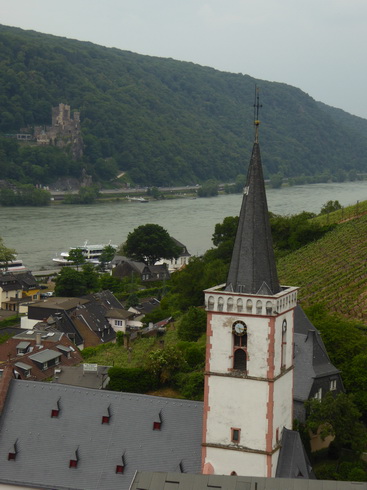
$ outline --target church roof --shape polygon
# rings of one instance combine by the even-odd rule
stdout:
[[[275,263],[264,181],[261,160],[259,143],[255,141],[253,148],[239,219],[238,227],[227,281],[226,290],[243,293],[272,295],[278,293],[280,289]]]
[[[302,443],[299,432],[283,428],[282,439],[282,445],[278,461],[276,472],[276,478],[289,478],[314,479],[315,477]]]
[[[127,393],[90,389],[58,384],[12,380],[0,422],[0,483],[15,484],[40,488],[91,490],[128,490],[136,470],[155,471],[184,471],[190,473],[200,473],[203,403],[197,402]],[[8,455],[15,445],[16,449],[15,458],[8,460]],[[154,430],[155,423],[161,423],[159,430]],[[71,459],[77,464],[69,466]],[[58,416],[52,415],[56,409]],[[110,419],[104,422],[103,418]]]
[[[300,306],[298,305],[295,310],[295,319],[294,323],[295,327],[294,338],[295,345],[294,374],[295,383],[294,384],[294,400],[305,401],[310,397],[310,393],[315,379],[321,377],[339,375],[339,371],[331,362],[328,356],[326,349],[319,332],[312,324]]]

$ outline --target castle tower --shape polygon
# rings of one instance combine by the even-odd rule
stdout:
[[[258,116],[255,120],[255,139],[240,212],[239,221],[227,282],[205,291],[205,301],[207,312],[207,343],[205,377],[203,435],[202,452],[203,473],[226,474],[271,477],[275,476],[283,428],[292,429],[293,395],[293,337],[294,311],[297,301],[297,287],[279,286],[272,243],[258,137]],[[260,106],[257,98],[257,117]]]

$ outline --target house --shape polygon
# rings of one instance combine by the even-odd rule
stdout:
[[[40,302],[30,305],[28,309],[28,321],[25,325],[29,325],[29,320],[46,322],[53,325],[58,329],[68,334],[70,339],[73,337],[77,345],[81,348],[99,345],[101,343],[114,341],[116,337],[116,333],[114,327],[114,320],[121,320],[117,310],[125,311],[121,305],[112,293],[104,291],[80,298],[74,298],[52,297]]]
[[[162,259],[157,263],[160,264],[166,264],[170,272],[173,272],[180,269],[186,265],[187,265],[192,255],[188,252],[187,247],[176,239],[172,237],[171,236],[172,239],[179,248],[180,249],[180,253],[177,259]]]
[[[132,278],[134,276],[138,278],[143,282],[163,281],[170,278],[170,274],[167,267],[167,264],[152,265],[148,265],[143,262],[139,262],[133,261],[122,256],[115,256],[111,264],[112,266],[112,276],[122,279],[126,277]]]
[[[24,272],[0,273],[0,308],[9,311],[23,313],[21,304],[32,302],[40,299],[40,290],[37,281],[31,273],[30,271]]]
[[[80,363],[82,359],[80,352],[75,347],[73,343],[64,334],[57,332],[32,331],[25,331],[16,335],[0,345],[0,413],[4,405],[7,391],[12,379],[18,379],[30,381],[41,381],[52,378],[61,366],[72,366]]]
[[[295,380],[294,389],[294,418],[303,423],[306,417],[304,403],[311,398],[315,398],[321,400],[327,392],[332,392],[336,394],[344,392],[344,388],[340,372],[331,362],[328,356],[326,349],[319,332],[312,324],[300,306],[297,306],[295,310],[294,352],[295,360],[294,364],[295,368],[294,376]]]
[[[367,483],[345,482],[332,481],[302,480],[298,478],[273,478],[229,475],[198,475],[182,473],[152,472],[148,472],[138,471],[134,478],[130,490],[207,490],[211,489],[222,490],[356,490],[367,490]]]

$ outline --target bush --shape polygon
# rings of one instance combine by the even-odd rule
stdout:
[[[204,375],[202,371],[198,372],[184,373],[179,373],[176,378],[176,383],[179,389],[182,396],[187,399],[193,400],[197,400],[201,401],[203,399],[204,383]]]
[[[205,310],[200,308],[194,307],[190,307],[188,311],[181,318],[178,327],[178,335],[181,340],[190,341],[194,341],[198,340],[201,335],[206,332],[206,326],[207,316]]]
[[[188,342],[182,341],[177,344],[177,346],[183,354],[185,360],[190,369],[196,369],[203,368],[205,364],[205,344],[198,344],[195,342]]]
[[[159,384],[157,376],[147,370],[140,368],[127,368],[111,367],[108,372],[110,379],[108,389],[115,391],[120,391],[134,393],[147,393],[147,392],[158,388]]]
[[[336,480],[338,479],[338,475],[336,467],[336,463],[323,463],[314,469],[317,479],[322,480]]]

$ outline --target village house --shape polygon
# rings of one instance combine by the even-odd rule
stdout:
[[[115,256],[111,264],[112,268],[111,272],[112,276],[121,279],[128,277],[129,278],[136,277],[140,279],[142,283],[167,280],[171,277],[166,264],[148,265],[143,262],[137,262],[122,256]]]
[[[0,308],[4,310],[11,311],[17,313],[23,313],[26,309],[26,305],[33,301],[40,300],[40,289],[38,284],[31,272],[6,272],[0,273]]]

